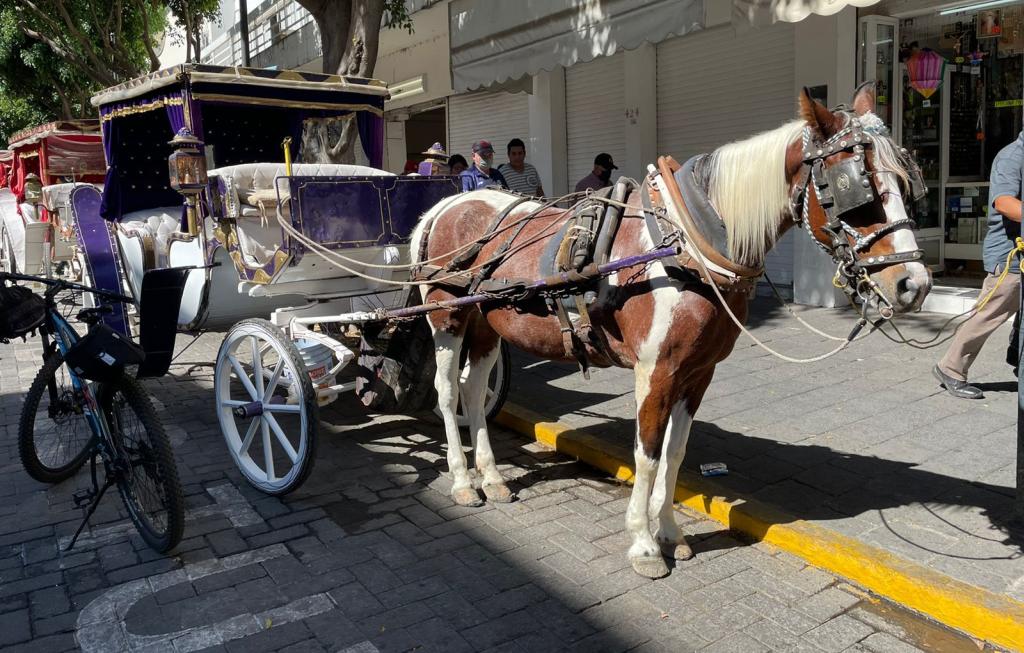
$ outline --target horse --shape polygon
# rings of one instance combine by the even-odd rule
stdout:
[[[829,110],[805,90],[799,96],[799,117],[777,128],[715,149],[701,164],[707,197],[727,232],[729,258],[739,265],[760,271],[771,246],[790,228],[801,223],[815,241],[838,261],[837,275],[867,309],[869,304],[888,314],[919,310],[932,282],[915,240],[904,194],[921,174],[907,152],[897,147],[873,111],[874,87],[867,84],[856,90],[851,106]],[[751,283],[745,290],[714,293],[709,276],[689,278],[670,272],[672,267],[661,259],[615,272],[596,281],[596,294],[585,310],[602,346],[585,343],[585,355],[593,365],[632,368],[635,374],[636,423],[634,452],[635,478],[624,521],[632,542],[627,555],[635,572],[655,579],[670,573],[664,558],[687,559],[693,554],[673,516],[673,493],[693,420],[718,363],[730,355],[741,329],[727,315],[746,320]],[[436,356],[435,386],[446,433],[453,501],[462,506],[483,505],[471,480],[455,417],[461,392],[482,489],[486,501],[507,502],[515,499],[497,468],[484,415],[486,381],[498,355],[501,340],[535,356],[551,360],[572,360],[565,345],[563,323],[548,304],[536,298],[502,304],[458,306],[428,314]],[[423,215],[410,237],[413,263],[450,264],[456,252],[478,242],[477,260],[491,261],[490,279],[536,279],[539,259],[570,211],[485,188],[448,199]],[[630,195],[611,245],[610,262],[648,251],[659,245],[644,219],[644,187]],[[426,282],[418,288],[425,302],[444,302],[467,296],[471,290]],[[679,230],[670,211],[665,218]]]

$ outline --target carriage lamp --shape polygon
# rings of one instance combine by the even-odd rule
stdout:
[[[183,127],[168,144],[174,149],[168,160],[169,164],[170,187],[184,195],[190,195],[200,194],[207,184],[207,172],[205,159],[200,149],[204,144],[190,132],[187,127]]]
[[[187,127],[182,127],[169,143],[173,150],[168,159],[170,187],[185,196],[187,211],[189,234],[198,237],[199,231],[196,204],[196,198],[208,184],[206,160],[201,151],[203,142],[194,136]]]

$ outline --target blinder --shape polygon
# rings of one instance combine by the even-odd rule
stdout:
[[[828,167],[824,167],[824,160],[820,160],[815,164],[824,169],[824,179],[832,198],[832,210],[837,215],[844,215],[872,202],[875,198],[870,178],[866,170],[863,153],[858,153],[853,157]]]

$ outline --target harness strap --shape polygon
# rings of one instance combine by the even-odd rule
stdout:
[[[472,246],[451,260],[446,267],[446,271],[456,271],[471,265],[485,244],[489,242],[502,221],[518,206],[533,199],[529,197],[519,197],[497,214],[482,236],[476,240]],[[522,228],[525,222],[520,225],[517,235]]]

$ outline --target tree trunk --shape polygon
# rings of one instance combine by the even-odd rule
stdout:
[[[322,53],[322,71],[327,74],[348,75],[367,77],[372,75],[378,51],[380,25],[385,7],[385,0],[298,0],[311,14],[316,22],[321,37]],[[324,120],[319,126],[319,140],[325,146],[318,149],[320,162],[343,163],[354,163],[353,145],[358,130],[355,119],[345,121],[335,142],[331,137],[332,130]]]

